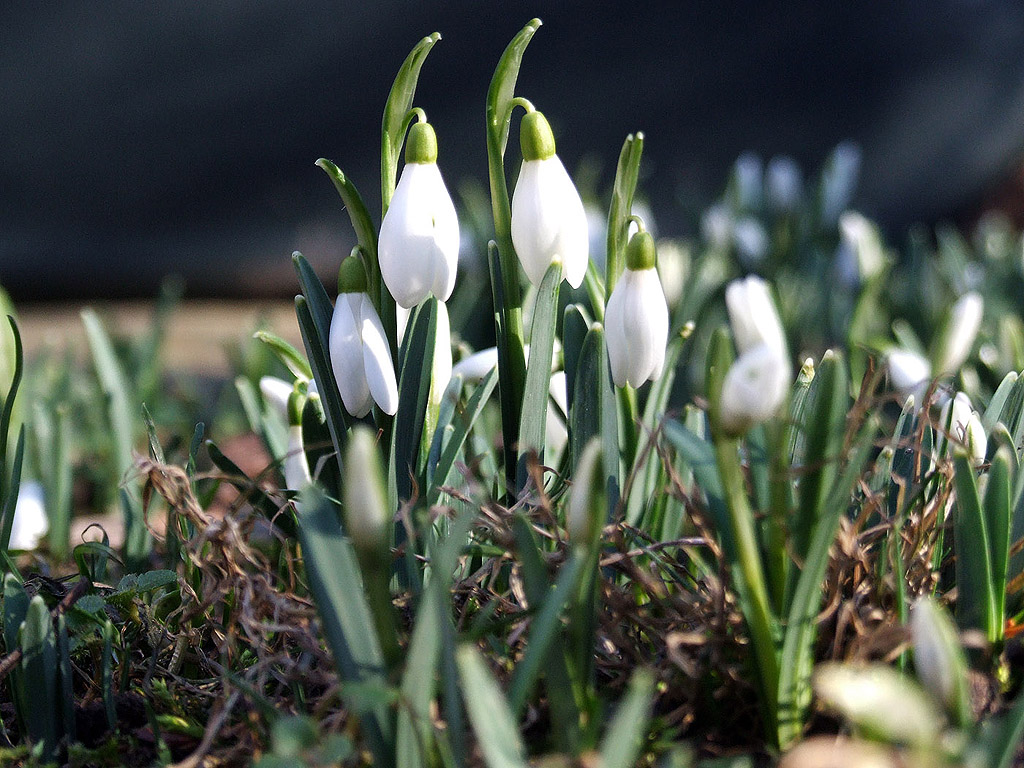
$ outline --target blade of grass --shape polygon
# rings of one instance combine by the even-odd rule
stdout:
[[[987,637],[991,637],[991,625],[996,609],[996,601],[991,582],[991,546],[976,480],[972,457],[958,447],[954,454],[956,500],[954,526],[955,567],[958,592],[956,607],[957,622],[962,630],[977,629],[985,632]]]
[[[56,643],[50,614],[42,597],[37,595],[30,601],[25,618],[20,630],[20,642],[22,650],[21,671],[23,676],[27,717],[25,718],[29,739],[41,749],[43,760],[48,761],[55,759],[59,732],[59,712],[57,704],[57,664]]]
[[[642,131],[627,136],[620,153],[617,166],[607,224],[607,254],[605,288],[606,301],[610,297],[616,283],[623,270],[624,255],[628,234],[629,217],[632,213],[632,203],[637,184],[644,140]]]
[[[602,768],[631,768],[635,765],[643,746],[655,691],[655,677],[649,670],[641,668],[632,675],[624,698],[615,714],[601,743],[600,750]]]
[[[398,386],[399,398],[393,435],[391,469],[398,502],[412,499],[415,479],[419,489],[423,489],[422,472],[425,467],[425,456],[421,458],[421,442],[429,397],[437,326],[437,299],[430,298],[416,309],[411,317],[402,347]]]
[[[505,698],[479,652],[472,645],[463,645],[456,651],[456,659],[463,684],[463,692],[470,721],[487,768],[527,768],[524,749],[517,726]]]
[[[539,461],[543,464],[547,413],[558,305],[559,290],[562,278],[562,265],[556,262],[548,268],[537,292],[531,332],[531,352],[526,374],[517,447],[517,492],[521,493],[525,488],[529,477],[528,460],[531,453],[536,454]]]

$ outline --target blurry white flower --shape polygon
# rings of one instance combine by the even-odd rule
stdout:
[[[369,412],[374,402],[386,413],[393,415],[397,410],[398,400],[397,383],[389,347],[380,319],[369,298],[359,287],[360,275],[365,288],[365,276],[357,259],[349,257],[342,266],[343,272],[349,264],[353,265],[339,279],[340,293],[336,303],[330,330],[329,342],[331,361],[343,403],[347,411],[354,416],[361,417]]]
[[[761,158],[754,152],[745,152],[739,156],[735,162],[733,170],[733,177],[735,182],[737,202],[740,208],[746,210],[758,208],[763,187],[763,171]]]
[[[557,406],[557,410],[549,402],[546,414],[546,431],[545,443],[549,458],[559,456],[567,443],[568,436],[566,424],[566,419],[568,412],[567,389],[567,379],[564,371],[559,371],[552,374],[549,385],[549,396]]]
[[[759,277],[752,275],[744,279],[734,280],[727,286],[725,298],[731,326],[738,351],[742,354],[760,344],[765,344],[775,351],[784,359],[789,360],[784,332],[766,282]]]
[[[531,112],[524,117],[521,126],[522,165],[513,195],[511,210],[511,232],[513,243],[523,269],[531,283],[538,286],[549,266],[558,258],[562,263],[564,279],[575,289],[582,284],[588,264],[588,228],[586,212],[575,186],[555,152],[554,138],[546,119],[540,112]]]
[[[840,277],[846,285],[852,287],[861,282],[866,282],[878,274],[884,266],[884,252],[880,234],[872,222],[855,211],[846,211],[840,216],[839,225],[841,238],[836,257],[839,267]]]
[[[745,217],[736,221],[732,230],[732,235],[737,255],[741,262],[747,265],[752,265],[761,262],[768,253],[770,244],[768,235],[760,221],[752,217]]]
[[[282,470],[285,481],[285,488],[293,490],[300,490],[311,482],[311,476],[305,453],[301,424],[291,424],[288,429],[288,437],[287,450],[283,463]]]
[[[701,220],[701,232],[705,241],[714,248],[720,250],[728,249],[732,236],[732,217],[728,207],[724,202],[714,204],[705,210]]]
[[[791,368],[783,330],[766,282],[755,276],[750,276],[745,279],[733,281],[726,288],[726,302],[734,338],[739,356],[727,372],[723,385],[719,410],[722,427],[730,434],[740,434],[775,415],[785,400],[791,382]]]
[[[858,182],[861,158],[861,152],[858,146],[849,141],[837,145],[822,171],[820,192],[821,196],[821,223],[826,226],[835,226],[840,215],[848,206]]]
[[[969,356],[980,328],[983,312],[983,300],[980,294],[972,291],[963,296],[953,305],[940,330],[933,355],[934,368],[940,377],[956,374]]]
[[[730,434],[739,435],[774,416],[784,401],[790,385],[790,371],[788,361],[766,344],[762,343],[741,354],[727,372],[723,385],[719,410],[722,427]]]
[[[599,270],[603,271],[606,266],[607,234],[607,214],[596,204],[588,202],[584,204],[586,214],[588,230],[589,252],[591,258]]]
[[[947,440],[953,440],[964,445],[968,450],[976,465],[984,462],[987,449],[987,437],[981,422],[980,414],[974,409],[969,397],[965,392],[958,392],[953,399],[947,400],[940,413],[940,430],[944,431],[948,430],[948,437],[940,437],[935,448],[940,454],[945,452],[948,444]]]
[[[285,488],[299,490],[309,483],[311,478],[304,450],[301,422],[301,409],[305,398],[295,391],[293,386],[280,378],[265,375],[259,382],[261,392],[266,402],[288,425],[288,435],[287,449],[283,459],[282,470],[285,480]],[[315,382],[310,381],[311,391]]]
[[[927,359],[915,352],[901,348],[895,348],[886,353],[885,362],[889,375],[891,387],[904,395],[914,395],[916,399],[921,399],[931,379],[931,367]]]
[[[766,190],[769,204],[777,211],[788,212],[794,210],[799,202],[802,195],[802,174],[799,166],[792,157],[780,155],[772,158],[767,167]]]
[[[625,268],[608,301],[605,314],[606,343],[610,360],[612,377],[617,386],[639,386],[646,381],[659,378],[663,368],[668,332],[668,311],[665,296],[655,266],[656,258],[654,240],[648,232],[639,232],[628,242]]]
[[[691,263],[691,252],[680,241],[664,239],[659,241],[657,246],[658,254],[657,268],[668,305],[673,308],[682,298]]]
[[[496,347],[489,347],[465,357],[453,366],[452,375],[461,375],[466,382],[478,382],[490,373],[498,364],[498,353]]]
[[[436,163],[437,147],[433,129],[428,123],[416,123],[411,127],[406,146],[406,164],[381,226],[378,247],[378,254],[382,278],[398,304],[406,308],[416,306],[431,294],[443,301],[451,295],[455,282],[460,242],[459,227],[456,211]]]
[[[37,548],[42,538],[48,532],[48,520],[45,508],[43,485],[35,481],[26,480],[21,483],[16,503],[9,544],[11,550],[33,550]]]
[[[344,460],[343,510],[347,532],[358,552],[367,557],[377,557],[386,552],[390,535],[391,518],[387,514],[387,494],[380,454],[374,432],[363,425],[356,425],[350,432]]]

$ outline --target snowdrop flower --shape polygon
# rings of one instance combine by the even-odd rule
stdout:
[[[663,370],[669,323],[666,298],[655,267],[656,255],[654,240],[648,232],[642,231],[633,236],[626,247],[626,265],[608,300],[605,316],[606,340],[613,381],[619,388],[628,385],[638,387],[646,381],[659,378]]]
[[[956,373],[968,358],[980,328],[983,312],[983,300],[981,295],[975,292],[969,292],[963,296],[953,305],[939,333],[933,356],[934,367],[940,376],[948,376]]]
[[[849,287],[855,287],[858,283],[867,281],[876,276],[884,266],[884,252],[880,235],[876,227],[864,216],[854,211],[846,211],[840,216],[839,225],[841,239],[836,257],[841,280]]]
[[[406,309],[415,306],[432,294],[442,301],[450,296],[454,288],[460,243],[459,226],[455,208],[437,166],[437,144],[435,132],[429,123],[421,122],[411,126],[406,146],[406,163],[389,207],[381,225],[378,248],[378,254],[382,278],[398,304]]]
[[[539,286],[549,266],[557,259],[562,263],[564,277],[574,289],[582,284],[589,260],[587,216],[579,194],[555,151],[555,141],[547,120],[540,112],[532,111],[524,116],[521,126],[521,145],[523,162],[513,195],[511,210],[511,237],[523,269],[532,285]]]
[[[783,330],[766,283],[758,277],[751,276],[745,279],[733,281],[726,288],[726,302],[735,341],[739,356],[725,375],[720,400],[720,423],[728,434],[738,435],[775,415],[785,400],[790,385],[791,369]]]
[[[821,220],[824,225],[829,226],[836,224],[842,211],[848,206],[858,183],[861,160],[861,152],[858,146],[850,142],[843,142],[835,147],[822,172],[820,192],[821,198]]]
[[[732,237],[733,221],[728,206],[722,202],[718,202],[706,209],[701,218],[701,233],[705,241],[715,249],[722,250],[728,248]]]
[[[735,185],[736,201],[740,208],[746,210],[753,209],[759,207],[763,186],[763,176],[762,159],[754,152],[745,152],[738,157],[734,164],[732,181]]]
[[[43,486],[35,481],[25,481],[20,484],[11,530],[9,548],[13,550],[33,550],[37,548],[42,538],[48,531],[48,520],[45,508]]]
[[[384,413],[392,415],[397,411],[398,400],[397,383],[389,346],[379,317],[365,291],[366,277],[362,265],[356,257],[349,257],[343,262],[339,275],[339,293],[330,328],[329,345],[332,364],[343,403],[347,411],[355,417],[366,416],[375,401]]]
[[[436,325],[435,344],[432,365],[432,374],[429,397],[429,401],[432,406],[439,406],[453,373],[451,342],[450,317],[444,302],[438,302],[438,311]]]
[[[769,250],[770,244],[768,235],[763,226],[755,217],[743,217],[735,222],[732,231],[732,238],[736,248],[737,255],[743,264],[756,264],[762,262]]]
[[[741,355],[761,344],[765,344],[778,353],[782,358],[789,360],[784,333],[766,282],[759,277],[752,275],[746,278],[732,281],[726,288],[726,303],[731,326],[738,351]]]
[[[987,448],[987,437],[981,422],[980,414],[974,408],[967,393],[958,392],[953,399],[946,402],[941,411],[939,429],[948,433],[946,437],[940,437],[935,447],[940,455],[946,451],[950,439],[962,444],[967,448],[976,464],[984,464]]]
[[[489,347],[467,356],[454,365],[451,375],[460,375],[465,381],[478,382],[488,375],[498,364],[498,353],[496,347]]]
[[[658,262],[657,267],[667,301],[670,307],[676,306],[682,297],[691,266],[691,254],[689,248],[680,241],[676,240],[663,239],[658,241],[657,247],[658,253]]]
[[[282,468],[285,479],[285,488],[299,490],[311,481],[311,477],[305,455],[301,424],[302,410],[305,398],[289,383],[279,378],[271,376],[265,376],[260,379],[259,386],[265,402],[288,423],[288,440]]]
[[[889,351],[885,358],[885,364],[888,370],[890,383],[895,390],[904,395],[914,395],[917,400],[923,396],[932,377],[931,366],[927,359],[915,352],[901,348],[896,348]]]

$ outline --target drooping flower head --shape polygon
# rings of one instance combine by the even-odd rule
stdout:
[[[366,293],[366,274],[357,256],[349,256],[343,263],[339,273],[339,294],[332,319],[329,338],[330,356],[342,401],[347,411],[355,417],[366,416],[375,401],[384,413],[392,415],[397,411],[398,400],[397,383],[389,346],[379,317]]]
[[[531,283],[536,286],[540,284],[549,266],[557,259],[562,262],[565,278],[574,289],[583,283],[589,259],[588,226],[584,207],[578,192],[555,151],[555,142],[550,126],[541,112],[533,111],[525,115],[521,124],[521,145],[523,162],[513,195],[511,210],[511,232],[513,244],[523,269]]]
[[[639,386],[646,381],[659,378],[663,370],[669,323],[667,303],[655,266],[656,256],[654,240],[648,232],[640,231],[631,238],[626,248],[626,265],[609,298],[605,315],[606,340],[613,381],[618,386]]]
[[[457,213],[437,166],[437,143],[435,131],[429,123],[422,122],[411,125],[406,145],[406,163],[382,224],[378,244],[378,255],[382,277],[389,291],[399,305],[405,308],[414,307],[432,294],[444,302],[451,294],[455,284],[460,238]]]

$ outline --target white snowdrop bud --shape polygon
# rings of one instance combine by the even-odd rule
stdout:
[[[904,395],[914,395],[918,400],[922,397],[931,379],[931,366],[927,359],[915,352],[900,348],[894,348],[885,355],[885,364],[888,371],[890,383],[894,390]]]
[[[960,298],[951,308],[938,334],[932,356],[935,370],[940,377],[956,374],[967,359],[972,349],[982,321],[984,303],[981,295],[975,292],[969,292]]]
[[[733,435],[741,435],[754,426],[767,420],[775,415],[785,400],[790,384],[790,368],[788,360],[767,344],[762,343],[740,354],[729,370],[723,382],[720,404],[720,421],[726,432]]]
[[[400,306],[407,308],[415,306],[432,294],[443,301],[448,299],[454,288],[460,243],[459,226],[455,208],[437,166],[437,143],[433,128],[427,123],[416,123],[411,127],[406,146],[406,164],[381,226],[378,248],[381,275],[389,291]]]
[[[555,152],[554,138],[546,118],[539,112],[533,111],[524,116],[521,126],[521,143],[523,162],[513,195],[511,210],[511,233],[513,244],[523,269],[532,284],[538,286],[550,265],[557,259],[562,262],[565,278],[574,289],[583,283],[589,259],[588,225],[586,213],[578,191]]]

